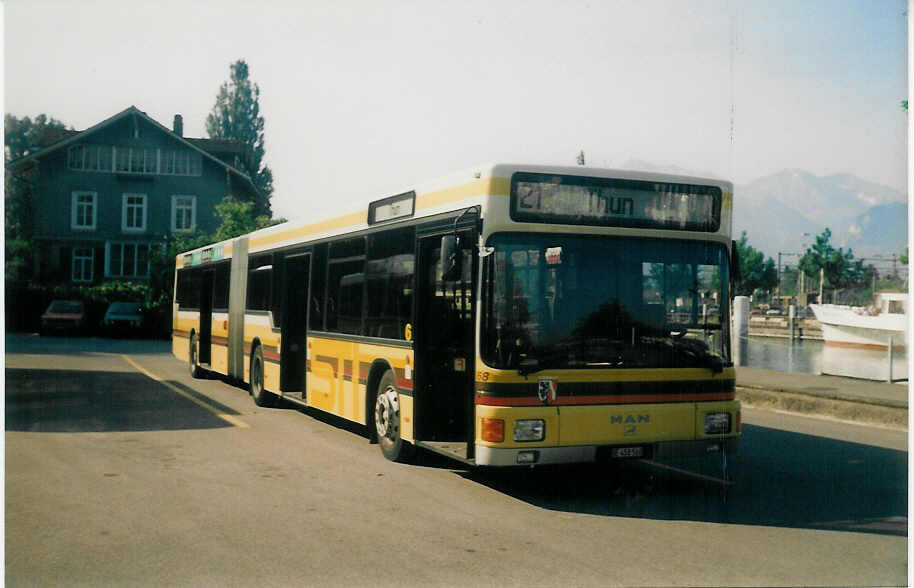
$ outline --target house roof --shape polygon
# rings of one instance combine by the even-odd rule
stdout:
[[[83,131],[63,130],[56,130],[42,134],[39,141],[40,150],[8,163],[7,168],[16,168],[37,160],[53,152],[78,142],[84,136],[90,134],[110,125],[130,115],[139,116],[163,132],[194,150],[198,151],[207,158],[247,181],[252,189],[257,190],[250,176],[212,154],[211,151],[222,152],[232,152],[237,151],[243,155],[245,151],[244,146],[237,142],[233,141],[217,139],[202,139],[186,138],[175,133],[171,130],[150,117],[135,106],[132,105],[126,109]]]
[[[190,142],[221,159],[227,157],[232,159],[222,159],[231,165],[232,161],[237,157],[243,164],[249,167],[253,166],[253,156],[243,143],[234,140],[218,139],[194,138],[185,138]]]
[[[201,148],[208,151],[229,152],[234,152],[243,153],[245,149],[244,145],[238,141],[222,139],[190,138],[185,138],[190,142],[197,145]]]

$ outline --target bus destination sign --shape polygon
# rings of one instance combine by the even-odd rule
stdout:
[[[685,184],[518,172],[512,177],[511,196],[511,216],[515,221],[667,229],[713,232],[719,230],[720,222],[721,190],[715,186]]]
[[[219,244],[203,249],[203,250],[185,254],[183,258],[183,265],[186,267],[198,265],[223,259],[225,254],[224,244]]]
[[[402,218],[407,218],[413,216],[415,209],[415,191],[405,193],[373,202],[369,206],[368,224],[370,225]]]

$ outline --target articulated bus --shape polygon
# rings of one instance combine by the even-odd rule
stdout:
[[[173,352],[196,376],[206,369],[248,386],[257,405],[272,405],[280,398],[362,424],[388,459],[404,461],[417,445],[475,466],[512,466],[675,456],[729,455],[737,449],[741,426],[729,337],[730,286],[735,250],[731,237],[732,183],[717,180],[595,168],[497,164],[473,169],[373,201],[363,211],[326,220],[286,223],[182,254],[176,259]]]

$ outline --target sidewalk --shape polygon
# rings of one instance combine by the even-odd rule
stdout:
[[[803,374],[744,367],[736,367],[737,395],[745,405],[830,416],[843,419],[886,425],[897,428],[907,428],[908,396],[908,382],[890,383],[833,376]]]

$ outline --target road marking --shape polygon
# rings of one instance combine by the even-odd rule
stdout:
[[[685,475],[696,478],[717,483],[722,485],[729,486],[733,485],[734,482],[720,478],[714,477],[664,464],[652,460],[646,459],[641,461],[655,467],[672,471]]]
[[[219,418],[238,428],[249,428],[249,424],[231,415],[220,412],[212,406],[190,395],[169,383],[159,376],[147,370],[140,365],[126,354],[122,354],[121,357],[137,370],[143,374],[165,386],[174,392],[187,399],[210,412]]]

